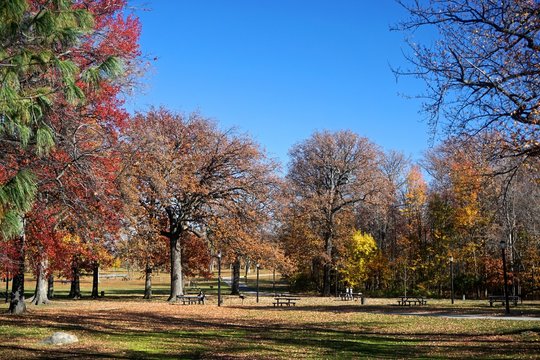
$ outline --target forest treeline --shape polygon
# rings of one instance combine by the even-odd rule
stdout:
[[[137,18],[127,13],[125,0],[14,0],[0,3],[0,212],[1,276],[12,279],[10,313],[25,312],[24,274],[31,271],[37,279],[32,304],[48,303],[56,276],[71,280],[70,298],[80,298],[80,274],[94,273],[92,296],[98,297],[98,271],[119,263],[146,274],[145,298],[151,298],[151,274],[157,269],[171,272],[170,301],[183,294],[185,279],[212,276],[217,256],[233,268],[232,293],[238,293],[242,266],[279,270],[295,290],[329,295],[348,286],[376,296],[415,293],[430,296],[448,296],[450,284],[450,260],[454,268],[456,293],[479,298],[502,292],[501,241],[504,243],[512,292],[527,297],[536,289],[535,272],[540,262],[538,150],[539,73],[540,4],[523,0],[494,4],[481,1],[415,2],[413,8],[402,2],[412,17],[397,28],[407,32],[423,26],[438,26],[444,40],[433,47],[420,48],[413,43],[417,57],[410,61],[412,69],[396,70],[396,74],[418,76],[430,84],[425,105],[433,126],[444,126],[448,134],[418,162],[397,151],[384,151],[376,143],[349,130],[317,131],[291,148],[286,166],[269,157],[251,137],[225,128],[199,114],[180,114],[160,107],[131,115],[124,110],[122,101],[146,65],[139,51],[140,24]],[[469,35],[470,44],[463,44],[463,32]]]

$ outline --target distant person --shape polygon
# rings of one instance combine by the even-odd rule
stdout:
[[[198,295],[197,294],[198,302],[204,304],[205,295],[203,291],[201,289]]]

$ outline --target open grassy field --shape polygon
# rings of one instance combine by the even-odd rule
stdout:
[[[540,358],[540,321],[449,318],[442,315],[461,315],[468,314],[501,315],[503,311],[500,306],[490,308],[486,301],[459,301],[452,307],[447,300],[430,300],[427,307],[395,307],[395,299],[368,299],[365,305],[350,301],[343,301],[332,298],[306,297],[299,301],[296,307],[274,309],[271,296],[263,296],[258,304],[252,294],[243,300],[235,296],[226,296],[224,306],[218,308],[216,297],[211,295],[206,305],[172,305],[165,302],[166,284],[166,277],[156,286],[158,295],[151,302],[140,299],[142,280],[123,281],[117,280],[103,280],[101,286],[106,292],[105,299],[72,301],[62,297],[47,306],[29,306],[28,314],[20,317],[6,315],[7,304],[0,305],[0,359],[52,358],[171,359],[211,358],[230,359],[240,358],[275,359],[306,358],[403,358],[430,359],[435,358],[474,359],[526,359]],[[56,331],[67,331],[79,337],[79,343],[57,347],[40,344],[40,341]],[[540,303],[525,304],[513,309],[514,313],[540,317]],[[215,287],[210,284],[199,284],[212,292]],[[63,292],[62,286],[56,287],[59,294]]]

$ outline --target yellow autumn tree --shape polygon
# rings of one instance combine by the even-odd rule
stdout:
[[[460,228],[466,229],[474,226],[480,215],[480,210],[479,195],[482,185],[481,178],[475,165],[468,159],[458,157],[455,161],[450,164],[450,176],[456,207],[456,225]]]
[[[377,252],[377,245],[372,235],[356,230],[346,245],[346,252],[342,258],[342,266],[340,270],[341,275],[344,282],[353,287],[357,287],[367,280],[368,276],[368,264]]]

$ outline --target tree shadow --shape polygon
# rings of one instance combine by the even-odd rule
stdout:
[[[540,327],[535,324],[518,330],[504,330],[498,333],[498,337],[486,332],[472,332],[464,331],[451,333],[425,332],[399,332],[400,320],[370,321],[346,324],[318,322],[314,319],[297,323],[278,318],[273,321],[252,316],[226,321],[221,318],[205,318],[203,313],[158,313],[150,311],[135,311],[119,308],[89,310],[81,313],[42,312],[18,317],[0,316],[3,324],[25,327],[38,327],[51,332],[60,331],[76,332],[81,340],[81,345],[68,348],[52,348],[30,343],[23,345],[0,344],[0,353],[13,350],[24,359],[26,354],[31,354],[33,358],[115,358],[119,359],[136,358],[166,359],[173,358],[213,358],[217,359],[244,358],[250,354],[256,354],[255,358],[290,358],[289,350],[312,357],[377,358],[445,358],[457,354],[464,359],[498,357],[502,354],[532,354],[540,352],[540,342],[515,340],[502,342],[500,336],[513,335],[527,331],[539,333]],[[127,339],[136,344],[148,344],[148,348],[122,349],[111,353],[95,348],[84,348],[85,339],[105,339],[113,342]],[[274,311],[332,311],[326,306],[306,306],[302,307],[278,309]],[[337,312],[358,311],[358,306],[343,305]],[[259,313],[262,307],[236,307],[230,307]]]

